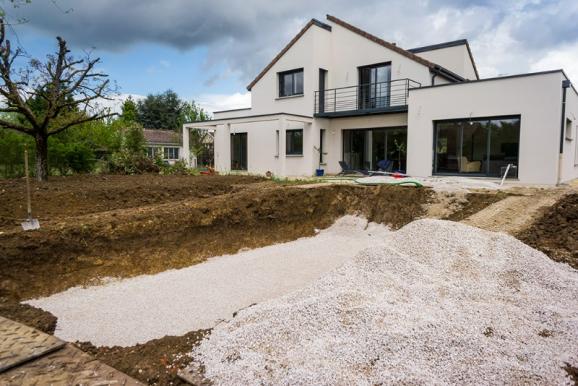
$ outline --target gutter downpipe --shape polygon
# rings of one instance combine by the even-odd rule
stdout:
[[[559,158],[557,178],[557,185],[561,184],[562,173],[563,163],[564,135],[565,130],[566,112],[567,89],[571,86],[571,82],[568,80],[562,80],[562,90],[563,94],[562,95],[561,118],[560,137],[559,154]]]

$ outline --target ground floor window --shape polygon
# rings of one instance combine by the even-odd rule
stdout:
[[[158,147],[154,147],[150,146],[146,148],[146,151],[147,157],[151,158],[155,158],[160,151],[161,149]]]
[[[179,159],[179,148],[177,147],[164,147],[163,149],[164,153],[164,157],[163,158],[167,160],[175,160]]]
[[[406,172],[407,127],[396,127],[394,128],[356,129],[351,129],[343,130],[343,160],[350,168],[355,169],[397,171]]]
[[[473,118],[434,122],[434,174],[461,174],[499,177],[504,173],[508,164],[516,166],[512,174],[517,174],[520,128],[520,116],[477,119]]]
[[[247,170],[247,133],[235,133],[230,135],[231,153],[231,170]]]
[[[286,155],[303,155],[303,129],[293,129],[291,130],[286,130]]]

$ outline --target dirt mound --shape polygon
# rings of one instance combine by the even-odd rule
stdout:
[[[87,342],[77,342],[76,345],[84,351],[92,355],[97,359],[141,381],[151,385],[187,385],[177,377],[177,371],[186,367],[192,360],[190,353],[193,347],[197,345],[210,330],[191,331],[183,336],[168,336],[130,347],[96,347]]]
[[[569,194],[561,199],[558,203],[546,210],[542,217],[537,220],[531,227],[518,235],[519,239],[537,249],[542,251],[555,260],[566,263],[577,269],[578,269],[578,194]]]
[[[50,313],[41,309],[25,304],[21,304],[17,302],[6,299],[0,300],[0,315],[7,317],[13,320],[27,325],[49,334],[53,334],[57,323],[57,318]]]
[[[142,175],[127,176],[115,175],[98,176],[90,175],[80,175],[67,177],[51,177],[49,181],[44,183],[32,182],[33,213],[42,223],[63,218],[124,208],[131,208],[197,197],[203,198],[233,192],[240,186],[265,181],[261,178],[246,176],[176,176]],[[7,230],[19,226],[22,219],[26,217],[25,186],[25,179],[12,179],[10,180],[0,180],[0,230]]]
[[[205,376],[215,384],[229,385],[244,384],[474,384],[568,384],[567,364],[578,365],[578,330],[575,322],[578,317],[578,276],[572,268],[553,262],[540,252],[503,233],[495,233],[453,222],[434,220],[418,220],[385,237],[384,244],[364,250],[347,263],[303,289],[281,298],[259,304],[239,312],[236,318],[213,328],[210,337],[193,350],[193,355],[204,366]],[[196,374],[199,368],[192,366],[191,371]]]
[[[136,208],[121,209],[45,222],[40,230],[33,232],[11,231],[0,234],[0,263],[4,267],[0,273],[0,295],[20,299],[49,295],[77,285],[94,284],[106,276],[127,277],[185,267],[202,261],[208,257],[237,252],[240,248],[253,248],[291,240],[314,234],[314,228],[326,228],[338,218],[346,214],[360,213],[372,221],[399,227],[422,215],[424,211],[423,206],[431,197],[430,190],[387,186],[372,188],[344,185],[335,185],[306,189],[295,186],[261,185],[253,187],[249,186],[236,192],[205,198],[188,199]]]

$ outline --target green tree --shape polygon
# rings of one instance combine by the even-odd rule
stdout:
[[[48,138],[68,129],[92,121],[98,120],[115,115],[104,109],[94,108],[93,103],[100,98],[106,98],[110,90],[110,82],[106,74],[96,70],[100,58],[92,59],[88,56],[80,59],[72,57],[63,38],[57,37],[58,49],[55,55],[48,55],[45,62],[35,59],[30,60],[27,65],[17,68],[22,61],[23,51],[19,48],[13,50],[10,41],[6,39],[4,19],[0,18],[0,94],[5,102],[0,108],[0,112],[18,114],[21,119],[17,122],[0,118],[0,127],[18,131],[34,138],[36,147],[36,176],[39,181],[48,179]]]
[[[137,120],[144,128],[151,129],[155,129],[176,130],[180,129],[182,123],[181,119],[184,103],[173,90],[168,90],[160,94],[150,94],[144,99],[137,102]]]
[[[195,103],[195,101],[191,101],[190,103],[184,102],[183,107],[181,112],[180,123],[181,124],[192,122],[205,121],[210,119],[210,115],[202,108]]]
[[[122,106],[122,112],[120,118],[122,119],[126,122],[137,122],[138,120],[137,104],[134,101],[130,95],[124,102]]]

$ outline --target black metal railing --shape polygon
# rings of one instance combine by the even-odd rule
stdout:
[[[417,88],[421,87],[421,83],[408,79],[399,79],[392,81],[362,84],[353,86],[322,90],[315,92],[315,102],[314,111],[316,115],[323,114],[330,115],[334,113],[360,112],[383,111],[399,109],[407,106],[407,100],[410,88]]]

